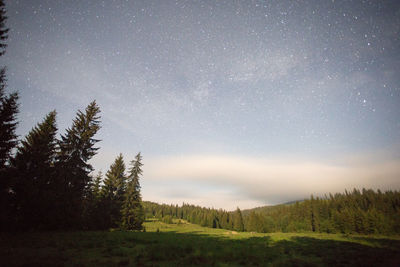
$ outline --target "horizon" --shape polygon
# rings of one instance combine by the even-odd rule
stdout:
[[[20,111],[17,132],[21,139],[51,110],[57,109],[58,134],[63,134],[71,124],[77,110],[82,110],[95,98],[101,110],[101,128],[96,138],[101,139],[99,152],[91,161],[97,173],[100,169],[104,175],[117,155],[123,153],[126,166],[139,151],[143,154],[144,172],[141,182],[143,199],[159,203],[186,203],[229,210],[253,208],[348,190],[365,188],[384,191],[400,189],[400,44],[400,4],[396,1],[374,1],[360,2],[308,0],[303,4],[291,1],[268,3],[264,1],[115,1],[86,1],[73,4],[62,1],[6,1],[8,35],[6,55],[2,56],[2,65],[7,66],[7,92],[17,90],[20,95]]]
[[[202,208],[212,209],[219,210],[221,209],[228,212],[233,212],[238,208],[243,212],[244,211],[249,210],[266,207],[271,207],[275,206],[282,205],[290,204],[303,201],[307,199],[288,201],[290,202],[281,203],[270,205],[258,206],[249,208],[241,209],[242,208],[237,207],[234,209],[226,210],[221,208],[219,209],[212,206],[201,206],[190,203],[186,203],[184,202],[180,204],[178,203],[161,203],[143,199],[143,202],[148,202],[160,205],[164,205],[175,206],[181,207],[184,205],[182,204],[189,205],[198,206]]]
[[[260,206],[257,206],[245,208],[236,207],[231,209],[217,208],[213,206],[204,206],[198,205],[191,203],[186,202],[180,203],[173,203],[155,202],[157,201],[143,199],[143,202],[147,202],[152,203],[159,205],[163,205],[174,206],[182,207],[184,203],[186,205],[191,205],[202,208],[210,209],[221,210],[229,212],[233,212],[238,208],[242,211],[240,212],[251,210],[267,207],[271,207],[283,205],[289,205],[302,202],[311,199],[311,195],[310,196],[303,199],[299,199],[280,203],[272,204],[268,204]],[[390,189],[386,190],[375,189],[377,190],[365,188],[353,188],[350,190],[346,189],[342,192],[329,192],[333,195],[338,194],[345,194],[346,190],[349,193],[353,192],[354,189],[358,190],[358,191],[362,192],[363,189],[370,190],[374,190],[372,191],[377,192],[379,190],[383,193],[388,192],[398,192],[398,190],[394,190]],[[323,196],[316,196],[312,195],[314,198],[325,199],[329,199],[329,198],[328,194],[324,194]]]

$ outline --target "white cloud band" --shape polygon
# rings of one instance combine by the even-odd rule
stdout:
[[[215,201],[213,207],[230,208],[246,203],[244,207],[254,203],[274,204],[308,197],[312,194],[321,195],[331,192],[342,192],[346,189],[359,188],[369,188],[387,190],[400,188],[400,160],[393,160],[371,164],[370,161],[344,164],[339,164],[314,161],[283,159],[275,159],[248,157],[204,155],[201,156],[170,157],[149,159],[145,167],[145,177],[146,183],[153,184],[161,183],[165,185],[169,182],[182,183],[181,189],[196,191],[196,187],[210,186],[216,188],[226,188],[223,194],[226,199],[221,199],[221,194],[214,196],[208,193],[203,193],[204,201],[200,200],[202,194],[198,193],[195,202],[205,203],[212,203],[211,198]],[[168,200],[180,200],[173,197],[174,192],[169,192],[165,202],[171,202]],[[166,186],[165,190],[175,190]],[[144,190],[152,195],[150,189]],[[233,194],[237,195],[236,202]],[[231,190],[231,196],[229,196],[229,190]]]

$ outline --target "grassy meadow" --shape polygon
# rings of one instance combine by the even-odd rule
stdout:
[[[359,236],[335,234],[300,233],[271,233],[267,234],[249,233],[241,233],[220,229],[207,228],[184,222],[171,224],[167,224],[157,221],[145,222],[146,232],[113,231],[107,232],[64,232],[20,233],[16,234],[6,233],[0,233],[0,266],[190,266],[194,265],[203,266],[329,266],[337,265],[346,266],[400,266],[400,237],[368,236]]]

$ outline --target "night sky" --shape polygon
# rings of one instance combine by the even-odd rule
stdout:
[[[22,137],[51,110],[57,109],[59,134],[70,126],[77,111],[96,98],[102,112],[102,128],[99,133],[101,149],[92,162],[96,169],[104,172],[121,151],[128,163],[140,150],[144,158],[144,175],[141,181],[144,200],[168,203],[190,203],[225,209],[244,208],[277,203],[354,188],[400,189],[400,1],[320,1],[150,1],[8,0],[6,4],[10,31],[7,52],[1,59],[7,67],[8,91],[17,90],[21,95],[18,134]]]

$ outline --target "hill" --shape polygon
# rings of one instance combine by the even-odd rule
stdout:
[[[231,212],[201,207],[184,203],[182,206],[161,204],[149,202],[143,203],[147,218],[157,218],[162,219],[167,216],[171,218],[184,219],[192,223],[213,228],[218,228],[230,230],[266,233],[267,232],[306,232],[376,234],[400,234],[400,191],[388,191],[384,192],[364,189],[360,190],[355,189],[350,192],[330,194],[324,198],[313,197],[309,199],[272,206],[266,206],[242,211],[238,210]]]
[[[246,209],[242,210],[242,214],[245,216],[249,215],[252,212],[261,213],[267,213],[272,210],[278,207],[295,204],[297,202],[301,202],[305,200],[300,200],[298,201],[294,200],[296,201],[291,201],[280,204],[274,205],[269,205],[257,207],[249,209]]]

